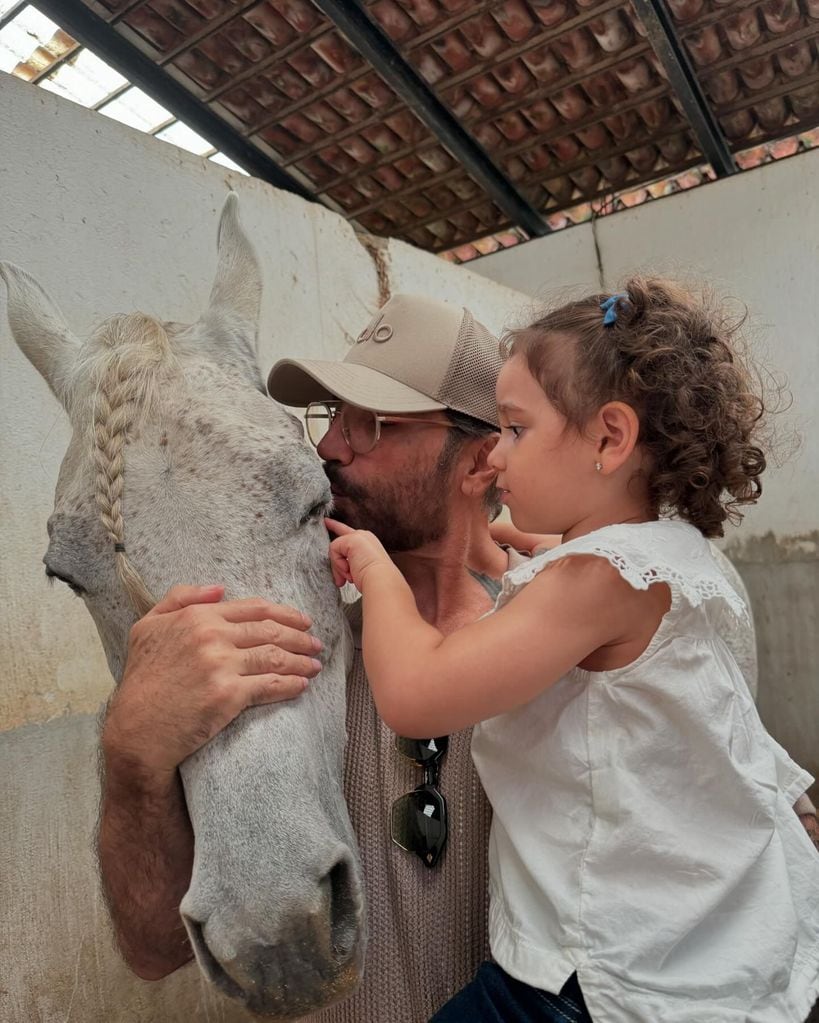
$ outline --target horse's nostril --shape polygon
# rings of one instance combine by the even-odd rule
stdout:
[[[339,964],[343,964],[355,951],[357,942],[361,907],[352,865],[348,857],[344,857],[336,863],[326,876],[323,883],[329,886],[330,931],[331,944],[334,956]]]
[[[243,993],[241,986],[234,981],[225,971],[210,951],[204,935],[204,926],[191,918],[183,915],[190,941],[201,969],[206,978],[219,987],[230,997],[237,999],[241,998]]]

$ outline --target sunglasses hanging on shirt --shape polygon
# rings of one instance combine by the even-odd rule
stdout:
[[[414,790],[396,799],[391,807],[391,840],[401,848],[418,856],[427,868],[432,868],[436,865],[445,846],[448,833],[446,800],[438,788],[440,764],[448,748],[448,736],[426,739],[409,739],[396,736],[396,751],[424,770],[424,782]]]

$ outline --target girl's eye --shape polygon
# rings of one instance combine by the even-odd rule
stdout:
[[[520,426],[514,425],[507,426],[502,426],[502,430],[505,430],[511,433],[516,439],[519,438],[525,428]]]

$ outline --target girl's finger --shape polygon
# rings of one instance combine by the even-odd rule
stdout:
[[[343,523],[337,521],[331,518],[324,518],[325,524],[328,530],[338,536],[347,535],[356,532],[353,528]]]
[[[331,568],[334,584],[338,587],[344,586],[344,575],[343,560],[334,548],[334,544],[331,544],[330,553],[330,560]]]

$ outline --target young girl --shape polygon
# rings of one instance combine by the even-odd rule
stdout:
[[[473,757],[494,811],[490,853],[490,939],[494,961],[435,1016],[436,1023],[465,1020],[625,1023],[801,1023],[819,992],[819,858],[790,806],[812,781],[765,732],[725,638],[749,612],[710,554],[707,538],[722,535],[724,521],[758,498],[765,459],[756,437],[764,408],[723,317],[670,282],[634,278],[622,293],[573,302],[515,333],[496,387],[502,432],[492,460],[514,523],[522,531],[561,534],[563,543],[506,574],[494,613],[445,638],[419,616],[409,588],[374,536],[328,521],[336,534],[330,554],[337,584],[352,580],[363,594],[365,661],[379,714],[397,734],[418,737],[442,735],[474,724]]]

